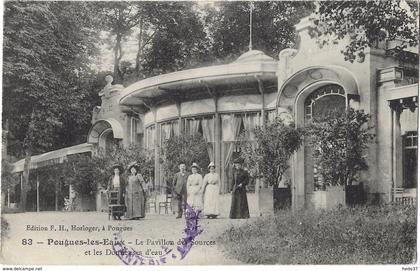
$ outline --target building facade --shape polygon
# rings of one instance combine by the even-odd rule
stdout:
[[[106,86],[99,94],[102,98],[102,104],[94,109],[92,123],[87,142],[93,152],[99,148],[107,149],[114,144],[130,145],[136,144],[155,152],[154,187],[164,187],[165,183],[159,162],[160,149],[165,139],[184,133],[200,133],[209,145],[207,149],[210,160],[214,162],[222,180],[220,194],[228,193],[232,159],[241,154],[238,145],[239,135],[258,126],[264,126],[277,116],[281,118],[294,121],[298,127],[302,127],[315,116],[321,116],[331,109],[343,111],[349,108],[362,109],[372,116],[371,122],[376,136],[367,153],[369,169],[361,173],[360,179],[369,197],[386,202],[394,200],[396,191],[402,192],[403,197],[416,198],[417,184],[418,85],[418,54],[409,50],[395,57],[394,43],[385,43],[367,50],[365,57],[352,63],[344,61],[341,51],[345,44],[332,44],[321,48],[309,35],[310,20],[304,19],[296,26],[300,39],[298,49],[286,49],[280,52],[278,61],[260,51],[252,50],[242,55],[235,61],[229,64],[180,71],[144,79],[126,87],[111,84],[112,78],[108,77]],[[315,198],[314,166],[310,149],[303,145],[292,158],[290,174],[285,177],[291,180],[292,204],[295,208],[316,206]],[[246,132],[247,140],[254,140],[253,132]],[[260,193],[260,185],[256,184],[256,193]]]

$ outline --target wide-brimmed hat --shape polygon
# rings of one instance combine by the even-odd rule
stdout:
[[[133,167],[136,168],[137,172],[140,170],[140,166],[138,162],[135,161],[131,163],[128,165],[127,171],[130,172],[131,172],[131,168]]]
[[[210,165],[209,163],[208,168],[213,167],[215,168],[216,167],[214,163],[215,162],[210,162]]]
[[[120,171],[120,173],[123,173],[124,169],[122,165],[117,163],[112,165],[112,170],[115,170],[113,169],[118,168]]]
[[[195,168],[199,170],[200,168],[197,163],[193,163],[191,167],[191,169],[195,167]]]
[[[239,157],[237,158],[232,162],[239,164],[242,164],[244,161],[245,160],[241,157]]]

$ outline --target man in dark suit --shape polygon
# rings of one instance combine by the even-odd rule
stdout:
[[[187,190],[186,188],[188,175],[186,171],[186,167],[185,163],[181,162],[179,166],[180,171],[179,172],[175,174],[173,182],[173,199],[177,202],[178,214],[176,218],[181,218],[183,213],[183,208],[185,208],[186,201],[187,195]]]

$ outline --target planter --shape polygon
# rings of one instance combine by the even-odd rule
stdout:
[[[291,191],[290,187],[283,188],[273,187],[273,206],[274,212],[284,209],[289,209],[291,205],[291,200],[292,196],[291,195]]]
[[[345,187],[343,186],[328,186],[326,190],[324,191],[314,191],[311,198],[312,206],[316,209],[329,209],[338,207],[339,205],[344,206],[345,206],[346,201],[345,200]]]
[[[364,204],[366,201],[365,193],[364,190],[363,183],[361,183],[357,185],[347,185],[345,189],[346,204],[349,206],[352,206]]]

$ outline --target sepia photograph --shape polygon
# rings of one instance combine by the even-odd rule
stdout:
[[[419,2],[410,0],[297,1],[2,1],[3,25],[2,61],[1,236],[0,262],[5,270],[39,270],[54,266],[259,266],[293,267],[300,266],[375,266],[417,271],[417,230],[419,51]]]

